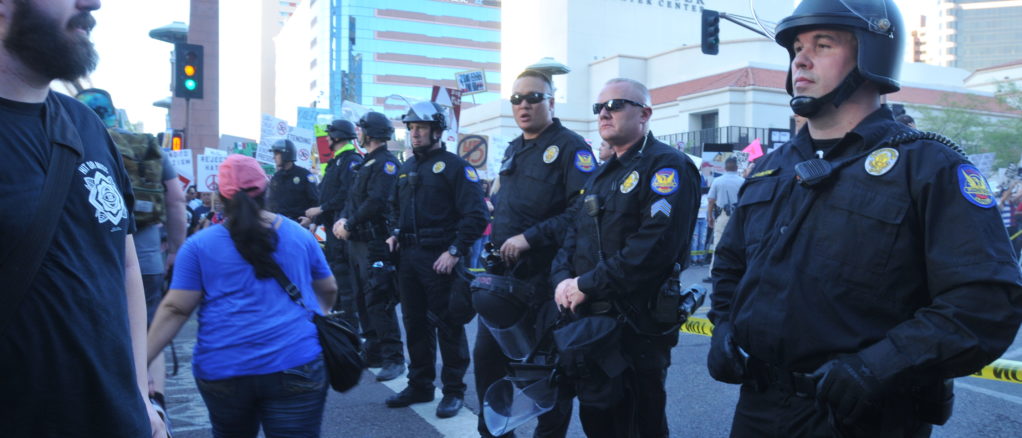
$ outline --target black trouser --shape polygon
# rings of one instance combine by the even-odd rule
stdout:
[[[933,426],[915,420],[912,415],[910,402],[903,400],[885,402],[883,408],[877,411],[876,415],[867,415],[860,424],[850,427],[842,425],[840,431],[833,426],[826,409],[821,409],[819,403],[813,398],[797,396],[774,385],[758,388],[753,383],[742,384],[739,401],[736,407],[730,437],[766,437],[787,438],[810,437],[886,437],[929,437]]]
[[[348,241],[350,272],[358,309],[359,319],[363,328],[362,334],[366,341],[363,347],[368,361],[373,362],[380,359],[384,364],[393,363],[404,363],[403,347],[396,315],[394,291],[390,291],[385,288],[370,288],[369,266],[376,260],[369,260],[369,245],[387,245],[383,242],[364,242]]]
[[[473,351],[473,357],[476,388],[481,411],[486,392],[492,384],[506,376],[510,358],[505,356],[489,331],[482,323],[478,323],[478,327],[475,345]],[[559,391],[558,401],[553,410],[541,415],[534,433],[534,437],[564,437],[570,424],[573,392],[569,389]],[[548,278],[549,263],[547,257],[526,254],[521,263],[527,263],[516,271],[516,277],[524,279],[536,287],[541,296],[537,297],[534,304],[553,300]],[[479,415],[478,430],[483,437],[491,436],[485,424],[484,415]],[[537,331],[543,331],[538,326]]]
[[[337,301],[331,310],[342,313],[342,319],[348,323],[358,333],[360,329],[358,307],[356,303],[355,290],[352,283],[347,246],[347,242],[336,238],[329,230],[326,234],[325,249],[325,255],[331,270],[335,278],[338,290]]]
[[[669,432],[666,417],[666,397],[665,384],[671,349],[677,342],[677,333],[665,336],[653,337],[640,335],[625,327],[622,334],[622,353],[629,358],[632,364],[619,378],[623,379],[624,394],[616,404],[608,408],[597,408],[586,405],[583,401],[585,395],[580,392],[579,396],[580,402],[579,415],[585,434],[589,437],[669,437]],[[579,391],[583,390],[580,384]]]
[[[446,249],[439,248],[429,249],[416,246],[401,246],[399,271],[399,285],[402,314],[410,358],[408,370],[408,383],[413,389],[432,392],[436,375],[436,355],[438,343],[442,360],[441,377],[443,394],[463,397],[466,387],[463,380],[470,361],[466,332],[463,324],[454,324],[447,321],[448,308],[454,274],[440,275],[433,270],[434,263]]]

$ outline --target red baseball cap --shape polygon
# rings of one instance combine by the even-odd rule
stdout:
[[[234,154],[229,156],[219,167],[218,181],[220,194],[228,199],[232,199],[235,194],[240,191],[249,192],[254,197],[264,192],[267,184],[267,175],[260,165],[254,158],[238,154]]]

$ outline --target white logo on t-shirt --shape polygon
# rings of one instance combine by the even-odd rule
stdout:
[[[88,161],[80,165],[77,169],[84,175],[92,174],[93,176],[84,176],[85,187],[89,190],[89,202],[95,209],[98,223],[109,222],[116,227],[122,220],[127,218],[127,211],[122,195],[113,180],[108,174],[109,170],[103,164],[92,161]]]

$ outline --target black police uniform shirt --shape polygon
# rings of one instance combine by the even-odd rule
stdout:
[[[463,159],[448,151],[442,146],[420,155],[416,154],[404,163],[400,170],[398,177],[395,213],[400,234],[415,234],[420,238],[441,234],[446,241],[442,244],[433,246],[445,248],[451,245],[456,247],[460,256],[464,257],[475,241],[480,238],[487,224],[487,210],[476,170]],[[417,177],[417,188],[412,183]]]
[[[340,217],[340,213],[344,210],[348,195],[357,172],[356,167],[363,161],[350,142],[342,146],[342,152],[328,161],[319,190],[319,201],[322,212],[317,218],[317,224],[329,227]]]
[[[53,437],[76,436],[134,437],[149,436],[148,418],[135,378],[125,290],[125,236],[134,232],[133,199],[130,182],[119,153],[96,114],[78,101],[51,91],[43,104],[29,104],[0,99],[0,143],[4,146],[4,159],[0,161],[0,239],[9,250],[26,233],[41,202],[40,196],[53,147],[70,147],[78,158],[53,241],[26,297],[19,306],[0,342],[0,435],[7,437]]]
[[[935,141],[915,141],[886,148],[881,141],[912,129],[894,121],[886,105],[872,113],[823,156],[837,168],[829,179],[808,189],[795,182],[794,165],[816,157],[808,130],[804,127],[793,140],[761,159],[741,190],[739,204],[715,253],[711,320],[733,322],[736,342],[751,356],[790,371],[809,372],[840,353],[856,353],[882,379],[910,369],[937,378],[966,375],[997,358],[1011,344],[1019,326],[1022,291],[1019,269],[988,183],[973,165],[955,151]]]
[[[381,146],[365,156],[364,160],[360,166],[356,165],[357,170],[347,204],[344,215],[348,222],[348,227],[353,230],[359,227],[381,227],[382,233],[386,234],[386,220],[389,214],[389,200],[393,192],[398,172],[399,162],[395,156],[389,152],[385,146]]]
[[[319,205],[319,197],[317,188],[318,180],[317,176],[303,167],[293,164],[289,170],[278,169],[271,178],[268,203],[268,210],[285,216],[296,221],[305,214],[306,210]]]
[[[596,171],[586,185],[577,210],[567,231],[563,248],[558,253],[552,265],[552,284],[556,286],[563,280],[578,276],[578,289],[586,295],[588,301],[601,300],[624,300],[641,310],[672,272],[673,265],[686,257],[695,223],[701,195],[699,175],[693,162],[684,154],[657,140],[650,133],[618,157],[614,157]],[[591,195],[598,196],[600,204],[598,239],[596,220],[586,212],[583,199]]]
[[[570,214],[566,210],[574,201],[583,185],[597,167],[591,148],[580,135],[562,126],[557,118],[536,139],[526,140],[522,135],[513,140],[505,151],[500,174],[500,194],[495,205],[492,238],[498,248],[506,239],[522,233],[533,249],[560,245],[564,231],[570,221]]]

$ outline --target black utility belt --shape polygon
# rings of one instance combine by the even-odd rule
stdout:
[[[384,225],[366,224],[361,224],[354,227],[351,232],[351,241],[367,242],[373,240],[385,240],[390,236],[388,228]]]
[[[816,382],[809,377],[809,373],[793,372],[773,365],[750,356],[746,363],[746,373],[745,380],[757,390],[762,392],[769,388],[777,389],[782,392],[804,398],[814,398],[816,393]]]
[[[419,234],[411,233],[401,233],[398,237],[399,243],[403,246],[411,247],[413,246],[427,248],[447,248],[452,244],[452,240],[449,238],[445,238],[437,236],[423,236]]]

